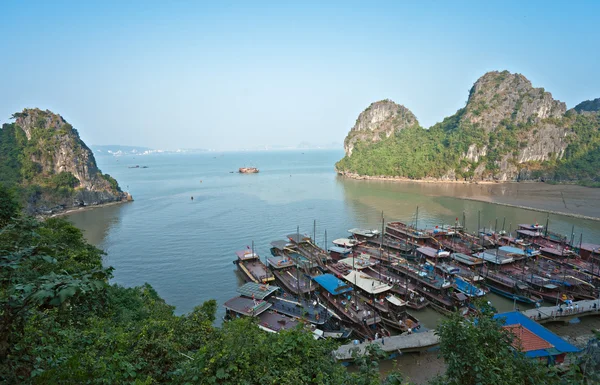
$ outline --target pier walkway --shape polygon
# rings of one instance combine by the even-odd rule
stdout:
[[[569,306],[563,305],[559,311],[559,306],[540,307],[540,308],[521,311],[522,314],[535,321],[541,324],[552,322],[563,322],[568,323],[571,319],[578,318],[585,316],[596,315],[600,315],[600,300],[596,299],[597,300],[587,300],[575,301]]]
[[[334,353],[334,357],[339,360],[344,361],[353,360],[352,353],[355,349],[358,355],[364,354],[368,345],[376,344],[380,347],[382,351],[389,353],[398,353],[419,352],[433,347],[439,344],[439,338],[433,330],[423,332],[386,337],[384,337],[384,341],[380,338],[374,341],[355,344],[352,343],[340,346]]]

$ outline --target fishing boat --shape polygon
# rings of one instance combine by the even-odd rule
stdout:
[[[341,259],[347,258],[352,252],[351,248],[340,247],[338,246],[334,246],[329,248],[329,252],[331,257],[334,261],[338,261]]]
[[[423,245],[428,238],[432,237],[424,231],[418,229],[414,227],[401,222],[390,222],[386,224],[385,233],[395,238],[399,239],[403,239],[408,241],[409,239],[413,240],[416,244]]]
[[[428,306],[429,302],[421,295],[416,290],[415,286],[407,281],[407,279],[401,277],[393,272],[389,269],[381,270],[382,269],[376,270],[370,267],[361,271],[372,277],[383,280],[392,286],[390,290],[391,292],[405,301],[408,308],[416,310],[421,310]]]
[[[274,276],[260,260],[259,256],[248,246],[248,250],[236,251],[237,259],[233,261],[237,266],[239,271],[246,282],[267,283],[274,281]]]
[[[359,241],[367,241],[371,239],[379,237],[381,231],[377,230],[368,230],[356,228],[355,228],[348,230],[352,235],[354,239],[358,240]]]
[[[314,267],[308,260],[297,253],[293,245],[288,244],[284,241],[275,241],[271,243],[271,249],[272,257],[267,258],[267,265],[275,277],[278,283],[282,285],[285,290],[298,296],[308,294],[314,290],[314,286],[310,278],[310,274]]]

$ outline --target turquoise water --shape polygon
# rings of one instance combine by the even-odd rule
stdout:
[[[269,255],[270,243],[296,231],[298,225],[302,234],[312,234],[315,219],[317,244],[323,246],[326,229],[330,246],[332,239],[349,236],[347,230],[354,227],[381,228],[381,210],[388,220],[415,221],[415,209],[419,206],[419,226],[433,226],[461,219],[464,210],[468,228],[475,229],[481,211],[481,226],[493,226],[497,217],[500,227],[504,217],[506,229],[519,223],[545,222],[546,214],[462,199],[460,187],[451,189],[454,196],[447,196],[447,190],[438,185],[349,180],[336,176],[332,165],[344,155],[342,151],[314,151],[184,154],[115,157],[101,156],[97,158],[100,168],[116,178],[124,190],[130,191],[135,199],[132,203],[96,209],[70,215],[70,220],[83,230],[89,241],[106,251],[105,264],[115,267],[113,282],[127,286],[150,283],[167,302],[176,306],[177,313],[186,313],[205,300],[215,299],[221,304],[234,295],[240,282],[234,270],[235,251],[246,248],[254,241],[255,249],[263,259]],[[600,241],[600,222],[550,215],[551,230],[569,233],[574,224],[577,237],[583,231],[585,241]],[[229,173],[243,166],[257,166],[260,174]],[[131,169],[127,167],[138,164],[149,168]],[[498,307],[512,307],[511,302]]]

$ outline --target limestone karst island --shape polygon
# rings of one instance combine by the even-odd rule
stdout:
[[[451,116],[427,129],[421,127],[416,117],[409,109],[390,100],[384,100],[373,103],[361,113],[344,141],[345,157],[335,164],[339,174],[355,177],[403,178],[415,180],[456,181],[542,181],[600,186],[600,99],[585,101],[568,110],[565,103],[556,100],[543,88],[534,88],[524,75],[503,71],[487,73],[477,80],[470,90],[466,105]]]
[[[308,1],[20,1],[0,1],[0,385],[600,385],[600,0],[567,2],[499,0],[377,1],[314,2]]]

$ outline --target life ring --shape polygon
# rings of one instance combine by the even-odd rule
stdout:
[[[567,298],[566,294],[563,294],[561,298],[564,300],[568,299]]]

